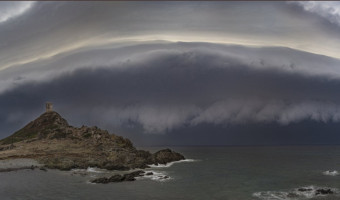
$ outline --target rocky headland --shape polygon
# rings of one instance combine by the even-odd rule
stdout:
[[[56,112],[49,111],[44,113],[39,117],[22,128],[9,137],[0,140],[0,160],[17,159],[32,159],[37,161],[39,165],[51,169],[70,170],[74,168],[85,169],[89,167],[95,167],[110,170],[119,170],[144,169],[153,164],[163,164],[184,159],[184,156],[169,149],[164,149],[154,153],[150,153],[149,151],[139,150],[135,148],[130,140],[101,129],[97,127],[91,127],[83,126],[79,128],[69,125],[67,121]],[[115,177],[120,180],[132,180],[133,176],[121,177]]]

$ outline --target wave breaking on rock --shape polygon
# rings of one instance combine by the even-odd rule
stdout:
[[[321,187],[310,185],[312,186],[301,187],[297,188],[287,191],[268,191],[254,192],[253,196],[263,200],[304,200],[314,198],[316,197],[331,196],[338,199],[339,197],[339,190],[336,188]]]
[[[95,126],[91,127],[83,126],[79,128],[69,125],[67,121],[56,112],[49,110],[36,119],[29,123],[24,127],[8,137],[0,140],[0,160],[4,160],[12,158],[28,158],[36,160],[41,164],[48,168],[52,169],[69,170],[77,168],[81,169],[96,168],[111,170],[119,170],[124,171],[134,169],[143,169],[147,168],[151,165],[161,164],[165,165],[170,162],[184,160],[184,156],[169,149],[163,149],[152,154],[149,151],[139,150],[135,148],[130,140],[101,129]]]
[[[334,170],[326,170],[328,171],[324,171],[323,174],[326,175],[331,176],[335,176],[339,175],[338,171]]]

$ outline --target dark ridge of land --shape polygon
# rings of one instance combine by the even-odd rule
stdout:
[[[29,158],[37,160],[41,164],[48,168],[65,170],[69,170],[73,168],[79,168],[96,167],[111,170],[125,170],[139,168],[146,168],[152,164],[165,164],[169,162],[185,159],[184,156],[169,149],[163,149],[153,154],[148,151],[140,150],[136,149],[130,140],[101,129],[95,126],[91,127],[83,126],[79,128],[69,125],[67,121],[56,112],[52,111],[43,113],[40,117],[29,123],[24,127],[8,137],[0,140],[0,160],[18,158]]]

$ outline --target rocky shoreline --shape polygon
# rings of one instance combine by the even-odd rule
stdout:
[[[146,173],[145,172],[141,170],[133,172],[129,173],[127,173],[122,175],[118,174],[113,175],[109,177],[105,177],[97,178],[91,181],[91,183],[100,183],[105,184],[113,182],[133,181],[137,180],[134,178],[141,176],[142,176]]]
[[[116,182],[135,181],[137,177],[144,177],[153,175],[153,172],[146,172],[142,170],[137,170],[139,171],[136,171],[124,174],[115,174],[111,176],[107,177],[102,177],[94,179],[90,181],[91,183],[102,184],[106,184]],[[170,178],[171,177],[165,175],[163,176],[159,176],[159,178],[165,180]]]
[[[16,132],[12,135],[0,141],[0,160],[19,159],[32,159],[36,161],[36,164],[31,164],[21,167],[26,168],[33,166],[43,166],[50,169],[68,170],[75,169],[86,169],[90,167],[95,167],[110,170],[120,170],[122,171],[134,169],[143,169],[147,168],[151,165],[164,164],[175,161],[184,160],[184,156],[169,149],[165,149],[152,153],[148,151],[136,149],[130,140],[110,133],[97,127],[91,127],[83,126],[79,128],[71,126],[57,112],[51,111],[45,113]]]
[[[28,170],[26,169],[32,170],[39,169],[44,171],[48,171],[47,170],[43,165],[39,164],[36,160],[30,159],[10,159],[6,160],[0,160],[0,172],[7,172],[23,170]]]

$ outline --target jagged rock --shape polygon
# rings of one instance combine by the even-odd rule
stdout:
[[[95,179],[90,182],[94,183],[99,183],[106,184],[112,182],[122,182],[123,180],[123,176],[117,174],[115,175],[114,175],[108,178],[104,177]]]
[[[312,191],[312,188],[299,188],[298,191],[303,192],[308,191]]]
[[[123,175],[126,176],[134,176],[132,177],[143,176],[141,175],[145,174],[145,172],[141,170],[137,170],[139,171],[135,171],[128,174]]]
[[[185,159],[184,156],[169,149],[163,149],[165,150],[161,150],[153,154],[153,159],[154,163],[163,164],[167,164],[165,163],[176,161]]]
[[[134,178],[140,176],[146,172],[142,171],[136,171],[134,172],[122,175],[116,174],[112,176],[107,178],[108,177],[103,177],[92,180],[91,183],[97,183],[106,184],[112,182],[118,182],[129,181],[133,181],[137,180]]]
[[[319,195],[322,194],[320,195],[332,194],[335,192],[329,188],[320,188],[315,190],[315,195]],[[309,192],[313,190],[312,188],[298,188],[298,191],[301,192]]]
[[[63,130],[67,128],[69,126],[66,120],[61,117],[57,112],[46,112],[39,117],[35,120],[26,125],[25,127],[19,130],[12,135],[2,140],[1,141],[2,144],[10,144],[21,141],[25,140],[27,141],[33,138],[44,138],[50,135],[50,136],[58,134],[64,134]]]
[[[79,128],[70,126],[67,121],[60,116],[57,112],[51,111],[43,114],[12,135],[0,141],[0,148],[1,150],[0,159],[4,159],[13,157],[20,158],[32,158],[37,160],[47,168],[65,170],[69,170],[75,168],[80,168],[85,169],[89,167],[96,167],[111,170],[126,170],[138,168],[143,169],[152,164],[165,164],[169,162],[181,160],[184,156],[169,149],[165,149],[152,154],[150,152],[136,149],[130,140],[110,133],[95,126],[91,127],[83,126]]]
[[[328,194],[332,194],[335,192],[330,189],[318,189],[315,191],[315,195],[319,195],[322,194],[323,195]]]

